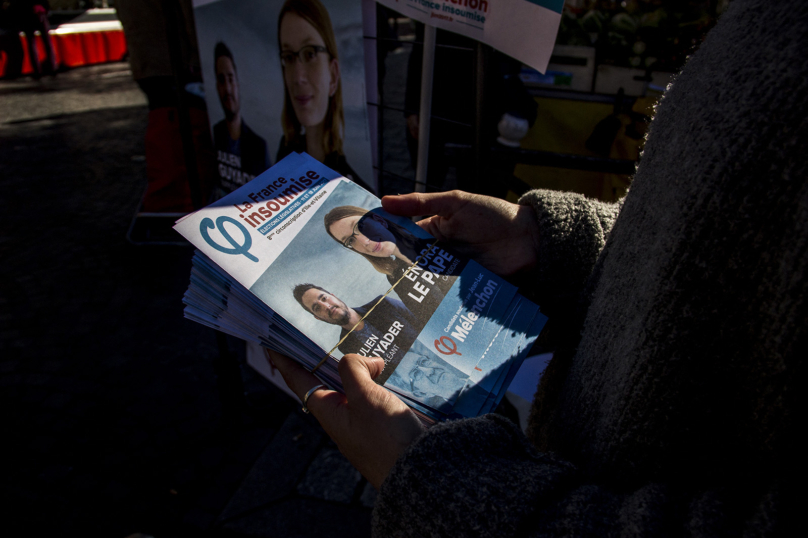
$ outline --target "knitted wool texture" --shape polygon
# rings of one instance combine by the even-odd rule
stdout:
[[[787,486],[799,468],[796,427],[806,422],[804,349],[808,349],[808,310],[805,275],[808,263],[808,31],[808,4],[780,0],[735,0],[665,95],[657,111],[633,184],[622,208],[589,201],[577,195],[534,191],[520,201],[535,208],[540,234],[539,265],[530,295],[548,303],[566,300],[575,305],[564,319],[564,339],[540,384],[530,419],[529,440],[502,418],[490,416],[443,424],[428,431],[399,459],[381,489],[374,513],[375,536],[522,536],[772,535],[786,526],[791,500]]]

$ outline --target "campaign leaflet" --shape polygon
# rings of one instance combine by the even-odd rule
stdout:
[[[245,186],[209,206],[178,221],[174,228],[199,249],[186,298],[186,317],[292,356],[337,390],[341,388],[335,365],[345,353],[384,358],[385,367],[376,382],[397,393],[404,401],[433,420],[453,416],[475,416],[494,408],[546,320],[537,306],[519,295],[515,287],[473,261],[460,256],[407,219],[384,212],[377,197],[305,154],[292,154]]]

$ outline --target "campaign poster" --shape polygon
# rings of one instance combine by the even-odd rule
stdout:
[[[561,19],[564,0],[377,0],[383,5],[425,24],[460,34],[487,44],[544,74],[550,59]]]
[[[375,191],[365,83],[362,3],[354,0],[194,0],[194,13],[208,112],[217,160],[217,182],[214,199],[235,191],[290,153],[306,152],[327,166],[371,191]]]

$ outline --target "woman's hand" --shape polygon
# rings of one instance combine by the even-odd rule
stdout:
[[[308,398],[307,407],[346,457],[377,490],[402,452],[423,432],[423,426],[409,408],[391,392],[376,384],[373,379],[381,373],[384,367],[383,359],[372,359],[353,354],[343,356],[339,364],[339,372],[345,391],[344,395],[328,389],[317,390]],[[301,399],[312,387],[321,384],[319,380],[290,358],[272,351],[268,351],[271,361],[280,372],[289,387]]]
[[[502,276],[508,276],[534,267],[537,259],[539,233],[534,212],[531,207],[514,204],[500,199],[457,191],[444,193],[416,193],[394,196],[385,196],[382,200],[383,209],[393,214],[407,216],[434,215],[417,222],[421,227],[439,240],[452,242],[454,251],[471,257],[490,270]]]

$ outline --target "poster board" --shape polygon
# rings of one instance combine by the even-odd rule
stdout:
[[[255,177],[277,161],[284,137],[282,122],[285,99],[289,94],[280,56],[278,17],[285,2],[281,0],[194,0],[194,12],[207,108],[216,149],[218,173],[223,187],[217,192],[220,196],[232,191]],[[335,159],[333,153],[323,161],[329,166],[349,176],[336,162],[346,164],[360,182],[375,191],[365,83],[362,3],[355,0],[322,0],[321,4],[327,12],[336,45],[341,99],[344,122],[339,132],[342,144],[340,159]],[[238,113],[253,135],[248,137],[249,142],[239,149],[242,155],[228,150],[221,141],[228,114],[224,104],[227,100],[219,89],[216,50],[218,43],[223,43],[231,54],[236,76]],[[301,98],[305,107],[329,91],[317,86],[313,80],[298,83],[311,88]],[[305,146],[305,118],[299,131],[303,146],[298,143],[292,150],[314,152]],[[333,58],[329,52],[319,52],[317,62],[330,63]],[[305,45],[301,40],[292,40],[297,52]],[[317,4],[319,0],[306,0],[303,4]],[[295,102],[290,98],[293,112]]]

